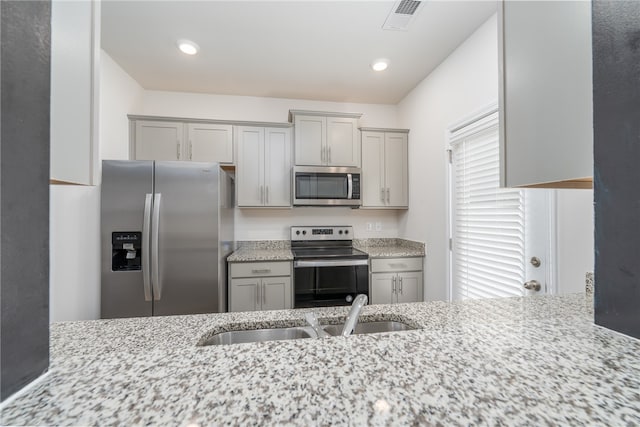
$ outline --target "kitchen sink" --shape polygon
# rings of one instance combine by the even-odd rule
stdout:
[[[316,338],[315,332],[309,327],[291,327],[289,328],[279,328],[248,330],[241,330],[224,332],[217,334],[202,341],[198,346],[223,345],[271,341]],[[376,321],[372,322],[359,322],[354,330],[353,334],[367,334],[400,331],[414,330],[415,328],[401,322],[393,321]],[[332,336],[338,336],[342,334],[343,324],[337,324],[323,326],[323,329]]]
[[[199,345],[203,346],[214,345],[222,345],[257,342],[283,340],[302,339],[315,337],[314,332],[307,327],[292,327],[290,328],[279,328],[248,330],[243,330],[223,332],[215,335],[201,342]]]
[[[365,334],[389,332],[400,331],[414,330],[415,328],[401,322],[393,321],[375,321],[373,322],[359,322],[356,326],[353,334]],[[327,325],[322,328],[331,335],[336,336],[340,335],[342,332],[343,324],[337,325]]]

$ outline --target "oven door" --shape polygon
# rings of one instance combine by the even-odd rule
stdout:
[[[329,306],[350,305],[357,294],[369,295],[368,270],[368,260],[364,259],[348,260],[335,259],[327,260],[315,259],[317,260],[300,260],[294,262],[294,285],[295,291],[294,308]]]

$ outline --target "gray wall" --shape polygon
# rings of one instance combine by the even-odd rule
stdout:
[[[2,1],[0,7],[1,20],[0,37],[1,46],[0,71],[1,86],[0,125],[0,309],[1,316],[0,337],[0,401],[5,399],[47,370],[49,362],[49,111],[50,85],[50,2]]]
[[[593,3],[592,27],[593,35],[594,121],[594,148],[595,250],[595,320],[597,324],[640,338],[640,84],[640,1],[597,1]]]

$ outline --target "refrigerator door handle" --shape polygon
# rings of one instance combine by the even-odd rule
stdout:
[[[144,292],[145,301],[151,301],[152,299],[151,293],[150,270],[150,259],[149,255],[150,243],[150,228],[151,218],[152,198],[152,194],[146,194],[145,198],[144,217],[143,215],[142,247],[141,256]]]
[[[156,301],[160,300],[162,288],[160,275],[159,256],[159,224],[161,204],[161,193],[155,193],[154,198],[152,226],[151,241],[152,273],[153,297]]]

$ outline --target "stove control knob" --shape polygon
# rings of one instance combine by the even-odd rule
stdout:
[[[297,230],[296,233],[296,235],[300,235],[300,230]]]
[[[302,233],[304,235],[308,234],[307,233],[306,230],[303,230]]]
[[[344,234],[349,234],[349,231],[347,230],[343,231],[346,233]]]
[[[342,230],[339,230],[339,233],[340,235],[344,233],[343,232]]]
[[[353,300],[353,296],[351,295],[347,295],[345,299],[347,303],[351,303]]]

